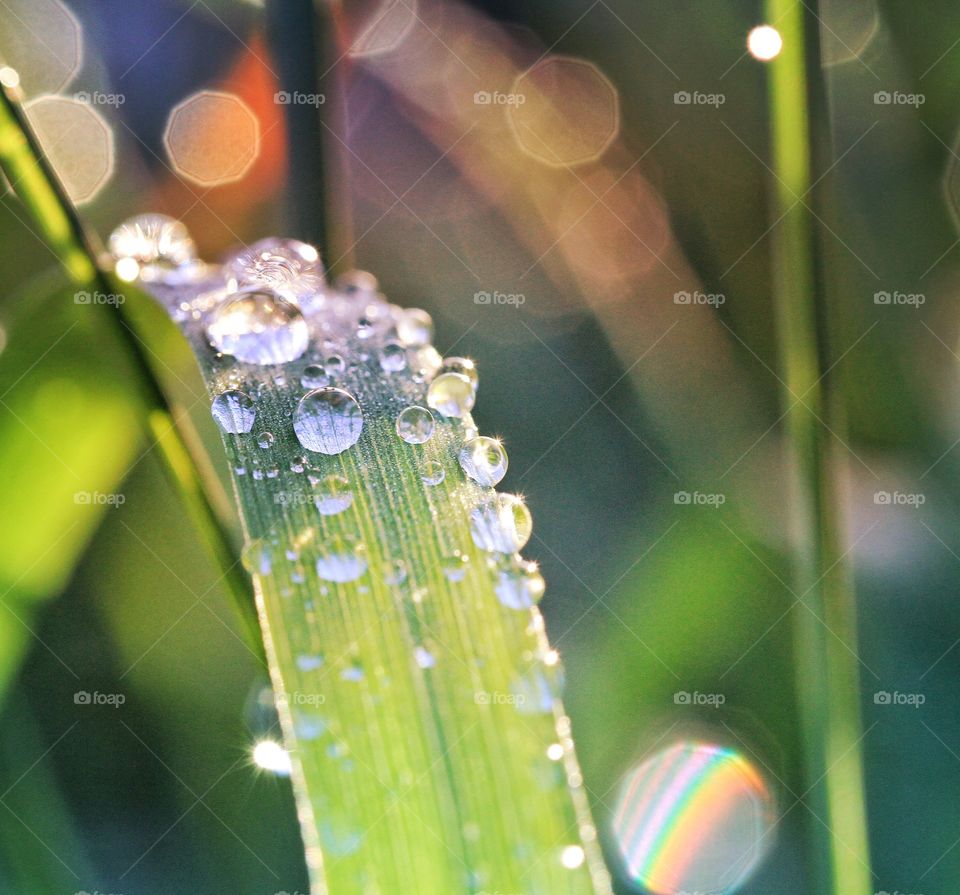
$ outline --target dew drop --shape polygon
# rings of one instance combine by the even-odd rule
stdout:
[[[318,654],[299,654],[296,659],[297,666],[301,671],[308,672],[320,668],[324,663],[324,657]]]
[[[451,372],[466,376],[471,382],[475,390],[478,385],[478,374],[475,362],[471,359],[453,356],[443,359],[440,365],[440,372],[443,373]]]
[[[417,646],[414,651],[414,657],[417,665],[422,669],[426,669],[433,668],[436,664],[436,657],[428,650],[422,646]]]
[[[312,308],[316,304],[315,297],[324,289],[325,279],[318,251],[312,246],[294,239],[269,238],[260,241],[236,254],[224,264],[223,272],[233,288],[252,286],[267,286],[297,303]]]
[[[381,351],[379,363],[382,369],[386,372],[398,372],[403,370],[407,364],[405,347],[395,342],[390,342],[385,345]]]
[[[272,567],[272,550],[269,542],[262,539],[253,539],[246,544],[241,554],[241,561],[245,569],[252,574],[269,575]]]
[[[405,347],[418,348],[428,345],[432,341],[433,331],[433,321],[429,314],[422,309],[413,308],[400,311],[397,317],[396,326],[398,338]]]
[[[274,435],[270,432],[266,431],[259,434],[257,441],[260,448],[267,449],[273,445],[275,440]]]
[[[327,358],[324,365],[326,370],[329,375],[338,375],[343,373],[345,368],[345,363],[343,357],[335,354]]]
[[[162,214],[144,214],[129,219],[114,230],[109,238],[109,249],[121,270],[129,270],[132,275],[124,279],[134,279],[138,274],[144,281],[154,281],[163,279],[179,269],[189,265],[197,259],[196,247],[185,225],[180,221]]]
[[[458,456],[459,463],[466,475],[482,486],[493,486],[500,482],[506,474],[508,466],[508,458],[505,450],[499,440],[484,436],[480,436],[471,439],[464,444]]]
[[[461,417],[473,408],[475,401],[475,389],[467,377],[458,373],[444,373],[437,376],[430,384],[427,395],[427,402],[431,408],[436,410],[446,417]]]
[[[338,388],[326,387],[309,392],[300,401],[294,413],[293,426],[300,443],[309,450],[328,455],[338,454],[353,446],[359,438],[363,427],[363,414],[357,401],[347,392]]]
[[[347,478],[335,474],[331,474],[322,479],[317,485],[314,492],[314,503],[321,514],[326,516],[335,515],[347,509],[352,504],[353,494]]]
[[[216,396],[213,401],[211,407],[212,416],[223,432],[231,434],[244,434],[249,432],[252,428],[256,415],[255,405],[250,396],[240,390],[230,389]]]
[[[357,682],[364,678],[364,670],[359,660],[355,660],[340,672],[340,677],[344,680]]]
[[[563,848],[561,852],[560,859],[562,866],[568,869],[575,869],[581,866],[585,859],[585,853],[583,848],[578,845],[568,845]]]
[[[398,585],[403,583],[407,578],[408,574],[405,562],[401,559],[390,560],[385,566],[383,576],[384,582],[390,585]]]
[[[439,461],[431,460],[425,462],[421,468],[421,478],[424,483],[429,486],[434,486],[442,483],[445,477],[445,471],[443,466]]]
[[[214,310],[206,330],[209,341],[217,350],[235,357],[242,362],[261,365],[285,363],[296,359],[303,354],[309,344],[309,333],[305,319],[298,308],[275,292],[264,287],[254,287],[245,289],[226,299]]]
[[[408,444],[422,444],[427,442],[433,435],[435,428],[435,420],[430,411],[423,407],[417,405],[413,405],[404,409],[398,416],[396,422],[396,431],[400,438]]]
[[[512,558],[498,569],[496,578],[495,591],[501,604],[510,609],[525,610],[537,604],[543,596],[545,589],[544,580],[536,563]]]
[[[459,551],[443,559],[442,563],[442,567],[444,575],[449,581],[456,583],[462,581],[466,575],[469,564],[469,557]]]
[[[311,364],[306,367],[302,373],[300,381],[302,386],[309,389],[319,388],[328,385],[329,381],[325,370],[323,366],[315,364]]]
[[[486,551],[510,554],[517,552],[526,544],[532,532],[532,519],[529,510],[521,497],[510,494],[496,494],[482,502],[470,512],[470,527],[472,538],[477,546]]]
[[[379,288],[379,283],[376,276],[369,272],[360,270],[353,270],[344,273],[337,278],[335,284],[337,289],[346,296],[351,298],[358,297],[368,298],[377,295]]]
[[[338,583],[345,583],[355,581],[363,575],[367,568],[367,562],[363,547],[355,541],[339,535],[328,540],[324,545],[321,553],[316,560],[317,575],[323,580]]]

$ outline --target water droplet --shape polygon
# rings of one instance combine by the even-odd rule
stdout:
[[[305,319],[298,308],[275,292],[264,287],[252,287],[241,291],[226,299],[214,310],[207,328],[208,339],[215,348],[244,362],[261,365],[285,363],[296,359],[303,354],[309,344],[309,333]]]
[[[320,513],[326,516],[339,514],[352,504],[353,494],[347,478],[332,473],[320,481],[315,488],[314,497],[315,504]]]
[[[385,566],[383,575],[384,581],[389,585],[398,585],[403,583],[407,578],[408,573],[405,562],[401,559],[390,560]]]
[[[275,440],[274,436],[271,432],[265,431],[260,434],[257,439],[257,442],[260,448],[267,449],[271,447]]]
[[[302,386],[309,389],[316,389],[328,385],[329,381],[325,370],[323,366],[315,364],[311,364],[306,367],[302,373],[300,381]]]
[[[114,230],[109,238],[109,250],[124,273],[124,279],[132,281],[138,274],[145,282],[163,279],[179,269],[192,264],[196,259],[196,248],[185,225],[176,219],[160,214],[144,214],[129,219]]]
[[[250,432],[255,421],[256,413],[254,402],[247,394],[238,390],[232,389],[215,396],[211,406],[211,414],[223,432],[231,434],[244,434]]]
[[[427,442],[433,435],[435,428],[435,421],[433,415],[427,409],[417,405],[413,405],[404,409],[398,416],[396,422],[396,431],[400,438],[408,444],[422,444]]]
[[[352,270],[340,275],[335,282],[336,288],[347,297],[359,297],[368,298],[377,294],[379,289],[379,284],[376,276],[369,272],[358,270]]]
[[[269,575],[272,567],[272,552],[271,545],[263,539],[253,539],[246,544],[241,554],[241,561],[245,569],[252,574]]]
[[[223,271],[233,289],[249,286],[267,286],[303,306],[309,305],[311,310],[316,303],[315,297],[322,294],[325,284],[325,278],[318,252],[313,246],[292,239],[271,238],[260,241],[236,254],[224,264]]]
[[[568,869],[575,869],[581,866],[585,859],[585,853],[583,848],[578,845],[569,845],[564,847],[561,853],[560,859],[562,866]]]
[[[335,354],[326,359],[324,365],[326,370],[329,375],[338,375],[343,373],[345,368],[345,363],[343,357]]]
[[[323,546],[321,555],[317,557],[316,566],[318,576],[325,581],[344,583],[355,581],[363,575],[367,568],[367,562],[362,545],[351,539],[338,535],[329,539]]]
[[[557,668],[548,673],[536,667],[529,673],[514,681],[511,688],[514,695],[517,711],[523,714],[547,714],[552,712],[562,689],[562,676]]]
[[[398,338],[403,345],[413,348],[419,348],[427,345],[431,342],[433,334],[433,321],[429,314],[422,309],[412,308],[401,311],[397,316],[396,326]]]
[[[365,317],[361,317],[357,323],[357,328],[356,332],[359,339],[368,339],[374,334],[375,330],[373,321]]]
[[[328,455],[338,454],[353,446],[359,438],[363,427],[363,414],[357,401],[347,392],[338,388],[326,387],[309,392],[300,401],[294,413],[293,426],[300,443],[309,450]]]
[[[471,382],[476,391],[478,384],[478,373],[476,365],[472,359],[452,356],[442,360],[440,367],[440,371],[444,373],[451,372],[466,376]]]
[[[442,564],[443,573],[448,580],[455,583],[463,580],[466,574],[469,564],[469,557],[459,551],[443,559]]]
[[[482,486],[493,486],[500,482],[506,474],[508,466],[508,458],[505,450],[499,440],[484,436],[478,436],[466,442],[459,453],[458,460],[466,475]]]
[[[426,669],[433,668],[436,664],[436,657],[428,650],[422,646],[417,646],[414,651],[414,657],[417,664],[421,669]]]
[[[512,557],[498,569],[495,586],[495,591],[501,604],[510,609],[522,610],[528,609],[539,602],[545,590],[544,580],[535,562],[517,560]]]
[[[358,660],[354,660],[345,668],[341,671],[340,676],[343,680],[354,681],[354,682],[362,680],[364,676],[364,670],[361,664]]]
[[[476,545],[483,550],[511,554],[517,552],[526,544],[532,532],[532,519],[529,510],[521,497],[510,494],[496,494],[482,502],[471,511],[470,518],[471,535]]]
[[[289,754],[280,744],[273,740],[265,739],[256,743],[252,751],[252,759],[257,766],[278,776],[289,776],[291,772],[291,759]]]
[[[394,342],[390,342],[385,345],[382,350],[380,356],[380,366],[386,372],[398,372],[404,369],[407,363],[406,356],[406,351],[404,347],[398,343]]]
[[[440,462],[433,460],[424,462],[421,468],[421,478],[424,483],[429,486],[433,486],[442,483],[445,477],[445,471],[443,466]]]
[[[324,660],[323,656],[316,654],[299,654],[296,659],[297,667],[302,671],[307,672],[318,669],[324,664]]]
[[[302,710],[294,710],[294,725],[297,737],[302,740],[309,741],[319,738],[327,729],[327,724],[322,718],[315,714]]]
[[[471,382],[466,376],[458,373],[444,373],[437,376],[430,384],[427,395],[427,402],[430,407],[436,410],[446,417],[461,417],[473,408],[475,401],[475,391]]]
[[[546,751],[547,758],[552,761],[559,761],[563,759],[565,752],[563,745],[559,743],[553,743],[549,745]]]

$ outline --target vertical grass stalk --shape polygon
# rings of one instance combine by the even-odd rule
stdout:
[[[836,471],[829,463],[827,424],[836,431],[841,424],[831,412],[827,375],[829,370],[822,260],[810,204],[821,135],[815,130],[823,125],[816,16],[794,0],[766,0],[766,18],[782,32],[783,50],[769,65],[769,95],[774,183],[773,276],[776,324],[781,360],[789,476],[796,519],[795,585],[803,606],[796,609],[797,684],[804,740],[806,782],[804,799],[815,816],[808,819],[816,876],[810,890],[838,895],[867,895],[872,891],[863,778],[862,739],[855,599],[850,570],[845,559],[834,478]]]

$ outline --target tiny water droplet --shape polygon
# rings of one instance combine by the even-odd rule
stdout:
[[[309,344],[309,334],[306,322],[299,309],[276,292],[265,287],[249,287],[227,298],[214,310],[206,330],[209,341],[218,350],[231,355],[243,362],[260,365],[279,364],[295,360],[303,354]]]
[[[435,421],[433,415],[426,408],[416,405],[412,405],[401,411],[396,420],[396,431],[400,438],[408,444],[423,444],[430,440],[435,430]]]
[[[129,219],[116,228],[109,237],[109,250],[120,267],[130,269],[131,276],[124,279],[134,279],[138,273],[144,281],[154,281],[164,279],[178,269],[189,265],[197,259],[196,247],[185,225],[180,221],[162,214],[143,214]]]
[[[235,389],[231,389],[216,396],[211,404],[211,414],[223,432],[231,434],[244,434],[249,432],[252,428],[256,415],[255,405],[250,396],[243,392]]]
[[[359,297],[368,298],[377,294],[380,286],[376,276],[369,272],[360,270],[351,270],[340,275],[335,282],[335,287],[347,297]]]
[[[320,513],[326,516],[339,514],[352,504],[353,494],[347,478],[332,473],[323,479],[315,486],[314,501],[316,506]]]
[[[469,440],[463,446],[458,456],[459,463],[466,475],[482,486],[493,486],[500,482],[506,474],[508,466],[508,458],[505,450],[499,440],[484,436],[480,436]]]
[[[397,316],[396,326],[398,338],[403,345],[413,348],[419,348],[427,345],[431,342],[433,334],[433,320],[426,311],[416,308],[412,308],[401,311]]]
[[[427,394],[427,402],[431,408],[436,410],[446,417],[461,417],[473,408],[475,401],[475,389],[467,377],[458,373],[444,373],[437,376],[430,384]]]
[[[309,389],[319,388],[327,385],[329,381],[325,370],[321,365],[311,364],[306,367],[302,373],[300,381],[302,386]]]
[[[408,573],[405,562],[401,559],[395,559],[387,562],[384,567],[383,574],[383,581],[389,585],[398,585],[403,583],[407,578]]]
[[[344,583],[355,581],[363,575],[367,568],[367,562],[363,546],[352,539],[337,535],[328,540],[323,546],[321,555],[316,558],[316,567],[318,576],[325,581]]]
[[[440,366],[440,372],[444,373],[451,372],[466,376],[471,382],[475,391],[478,385],[478,373],[476,365],[472,359],[460,357],[452,356],[443,359]]]
[[[342,356],[335,354],[327,357],[324,363],[326,371],[329,375],[337,375],[342,374],[345,368],[345,363]]]
[[[385,345],[382,350],[380,356],[380,366],[386,372],[398,372],[404,369],[407,363],[406,356],[406,351],[404,347],[398,343],[394,342],[390,342]]]
[[[544,580],[535,562],[517,560],[512,557],[497,569],[495,591],[501,604],[510,609],[523,610],[528,609],[539,602],[545,590]]]
[[[354,660],[353,662],[341,671],[340,676],[343,680],[354,681],[354,682],[362,680],[364,677],[364,670],[361,664],[358,660]]]
[[[270,432],[266,431],[259,434],[257,441],[260,448],[267,449],[271,447],[275,440],[274,435]]]
[[[442,483],[445,477],[445,471],[443,466],[439,461],[431,460],[423,463],[421,470],[421,478],[424,483],[429,486],[434,486]]]
[[[417,665],[422,669],[426,669],[433,668],[436,664],[436,657],[428,650],[422,646],[417,646],[414,651],[414,657]]]
[[[252,574],[269,575],[272,567],[272,552],[271,545],[263,539],[253,539],[246,544],[241,554],[241,561],[245,569]]]
[[[293,426],[300,443],[309,450],[328,455],[338,454],[353,446],[359,438],[363,427],[363,415],[359,405],[352,395],[341,389],[326,387],[309,392],[301,399],[294,413]]]
[[[469,564],[469,557],[459,551],[443,559],[442,564],[443,573],[448,580],[455,583],[463,580],[466,574]]]
[[[496,494],[483,501],[470,512],[470,527],[472,538],[477,546],[486,551],[510,554],[517,552],[526,544],[532,532],[532,519],[529,510],[521,497],[510,494]]]
[[[297,667],[302,671],[306,672],[318,669],[324,664],[324,657],[318,654],[299,654],[296,659]]]

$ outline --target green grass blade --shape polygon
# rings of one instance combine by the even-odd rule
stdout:
[[[822,307],[822,287],[818,279],[819,254],[810,204],[814,181],[811,130],[822,122],[809,98],[819,96],[820,61],[808,45],[816,43],[816,18],[793,0],[766,0],[766,15],[783,35],[783,51],[769,64],[773,167],[776,176],[773,231],[776,322],[780,346],[786,428],[802,542],[796,557],[796,588],[807,608],[796,613],[797,682],[804,733],[809,796],[815,818],[810,821],[819,874],[817,890],[843,895],[866,895],[874,890],[871,877],[863,780],[863,765],[855,597],[841,536],[834,479],[836,469],[831,468],[825,432],[843,432],[827,396],[824,382],[829,366],[822,327],[827,316]]]
[[[322,312],[309,318],[315,336],[304,357],[279,367],[229,363],[212,352],[200,322],[185,323],[212,397],[234,387],[255,398],[256,420],[251,432],[223,435],[248,539],[247,564],[256,571],[258,603],[287,745],[291,752],[300,819],[315,893],[423,892],[579,895],[610,892],[558,692],[560,673],[536,608],[509,609],[496,596],[497,572],[470,536],[469,513],[493,491],[467,479],[456,460],[468,421],[436,415],[436,433],[424,444],[407,444],[395,432],[396,415],[409,404],[424,404],[425,382],[407,370],[388,374],[381,367],[377,339],[362,341],[354,334],[335,344],[347,363],[331,383],[357,397],[365,418],[359,442],[336,456],[305,451],[291,426],[305,368],[334,350],[324,341]],[[353,501],[341,512],[324,516],[314,504],[315,484],[331,474],[347,480]],[[354,580],[338,583],[318,574],[317,563],[333,551],[353,562],[361,555],[367,569]],[[423,465],[442,463],[445,479],[431,487],[422,480]],[[447,573],[452,565],[461,567],[463,578]],[[407,577],[395,581],[398,561]],[[412,366],[418,352],[407,349]]]

